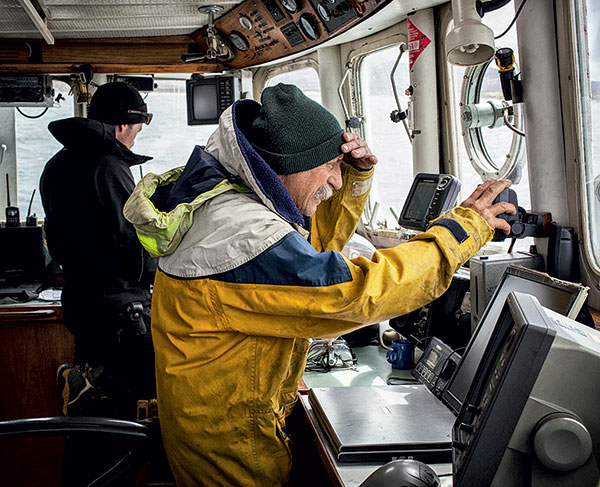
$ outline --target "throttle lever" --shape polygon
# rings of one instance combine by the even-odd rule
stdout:
[[[518,200],[515,191],[509,188],[505,188],[494,200],[492,204],[493,205],[500,202],[507,202],[513,204],[517,211],[517,213],[513,215],[508,213],[501,213],[496,217],[506,220],[511,226],[511,231],[509,235],[507,235],[501,230],[495,229],[492,241],[503,241],[506,237],[514,237],[512,228],[514,224],[519,223],[521,219],[520,217],[522,209],[518,207]]]

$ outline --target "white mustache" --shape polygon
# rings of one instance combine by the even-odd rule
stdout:
[[[314,197],[315,199],[324,200],[330,199],[333,195],[334,191],[332,187],[328,184],[324,184],[315,192]]]

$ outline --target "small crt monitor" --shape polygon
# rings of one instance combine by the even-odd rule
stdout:
[[[600,416],[597,411],[600,394],[600,332],[543,307],[535,296],[511,291],[506,299],[476,371],[475,377],[452,429],[453,453],[453,487],[510,486],[564,486],[595,487],[599,479],[598,463],[600,455]]]
[[[459,180],[448,174],[433,174],[419,173],[415,177],[407,198],[400,215],[398,223],[405,228],[423,231],[428,227],[430,221],[436,218],[446,211],[454,206],[461,186]]]
[[[231,75],[224,77],[193,77],[186,81],[186,97],[187,105],[188,125],[205,125],[218,123],[219,117],[233,102],[239,98],[239,80]]]

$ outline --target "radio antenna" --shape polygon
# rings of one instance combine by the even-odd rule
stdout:
[[[36,191],[36,190],[34,187],[32,194],[29,204],[28,208],[27,217],[28,218],[30,217],[31,213],[32,204]]]
[[[6,180],[7,196],[7,206],[10,207],[11,205],[10,197],[10,193],[9,176],[7,172],[6,176]]]

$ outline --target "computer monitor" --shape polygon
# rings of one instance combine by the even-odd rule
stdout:
[[[588,288],[579,284],[571,283],[553,278],[544,273],[522,267],[509,265],[503,275],[485,310],[478,326],[470,340],[462,357],[457,366],[455,371],[442,395],[442,399],[455,413],[459,411],[471,384],[476,370],[479,365],[485,349],[489,341],[507,296],[512,291],[524,292],[534,295],[542,305],[571,318],[575,318],[587,296]]]
[[[600,416],[597,412],[597,401],[600,396],[600,332],[542,307],[534,296],[516,292],[509,292],[487,344],[462,407],[458,414],[452,431],[453,449],[453,486],[458,487],[501,486],[561,486],[596,487],[599,478],[598,465],[600,454]]]
[[[194,77],[186,81],[186,97],[187,105],[188,125],[201,125],[214,124],[218,123],[219,117],[238,97],[239,87],[238,79],[232,76],[225,77]]]
[[[49,260],[44,244],[44,237],[42,227],[36,226],[22,226],[18,227],[0,227],[0,281],[13,281],[17,280],[21,281],[29,279],[40,279],[43,275]]]

